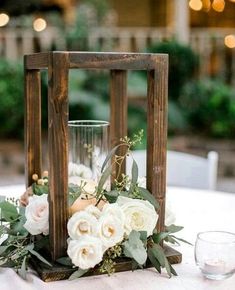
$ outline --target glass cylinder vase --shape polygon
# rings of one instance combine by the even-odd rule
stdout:
[[[104,121],[92,120],[79,120],[77,121],[69,121],[68,125],[69,127],[69,183],[73,183],[78,184],[81,179],[86,181],[91,180],[97,184],[101,176],[101,168],[104,161],[108,153],[109,149],[109,122]]]

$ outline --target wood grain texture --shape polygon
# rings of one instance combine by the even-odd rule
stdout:
[[[156,198],[160,204],[158,225],[157,226],[157,231],[164,231],[165,205],[166,179],[166,163],[167,129],[167,106],[168,86],[167,88],[168,80],[168,56],[159,56],[159,60],[155,69],[148,72],[148,83],[147,100],[148,104],[147,109],[147,188]]]
[[[25,68],[28,69],[34,70],[35,69],[47,69],[48,67],[49,61],[49,57],[50,53],[46,52],[42,52],[40,53],[36,53],[28,55],[25,56]]]
[[[110,102],[111,106],[110,111],[110,118],[111,122],[110,126],[111,144],[112,148],[120,143],[120,139],[127,135],[127,110],[128,106],[127,99],[127,72],[124,70],[111,70],[110,98]],[[114,164],[113,169],[113,175],[114,173],[113,179],[121,180],[121,174],[125,172],[125,159],[120,168],[120,170],[118,164]],[[123,146],[117,150],[117,155],[123,156],[127,149]]]
[[[162,54],[140,53],[130,53],[100,52],[71,52],[55,51],[54,54],[67,54],[69,59],[69,68],[88,69],[93,69],[126,70],[150,70],[155,68],[158,58]],[[27,69],[44,69],[48,68],[49,58],[49,53],[41,52],[43,53],[36,53],[26,56],[25,64]]]
[[[70,68],[97,69],[121,70],[143,70],[143,69],[147,70],[154,69],[157,59],[155,54],[137,53],[106,53],[78,52],[80,53],[73,52],[69,53],[70,64]]]
[[[32,176],[35,173],[41,176],[42,164],[41,138],[41,78],[39,70],[25,70],[25,123],[24,121],[25,126],[24,130],[25,134],[25,160],[26,158],[25,166],[26,188],[30,186],[33,183]]]
[[[68,197],[68,56],[66,53],[60,54],[51,53],[49,59],[48,78],[49,78],[48,101],[48,136],[49,142],[48,146],[49,150],[49,187],[50,191],[49,196],[49,216],[50,238],[50,243],[52,258],[54,260],[66,254],[67,244],[67,231],[68,209],[67,201]]]
[[[63,266],[57,263],[54,263],[52,268],[47,267],[46,265],[37,260],[33,259],[31,262],[33,267],[37,272],[42,280],[46,282],[48,282],[68,279],[69,277],[75,270],[74,268]],[[171,264],[176,264],[181,263],[182,259],[182,254],[177,251],[176,250],[165,245],[164,247],[164,251],[166,256],[168,260]],[[116,261],[115,270],[115,272],[131,271],[132,269],[132,262],[130,259],[126,258],[127,259],[120,259]],[[92,271],[83,276],[102,275],[96,268]],[[145,268],[148,268],[153,267],[150,261],[148,259]]]

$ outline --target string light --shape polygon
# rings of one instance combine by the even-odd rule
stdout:
[[[202,9],[203,5],[201,1],[202,0],[190,0],[189,2],[189,6],[192,10],[199,11]]]
[[[0,27],[2,27],[6,25],[7,25],[8,21],[9,23],[10,17],[5,13],[0,13]]]
[[[226,37],[225,35],[224,41],[225,45],[230,48],[235,48],[235,35],[227,35]]]
[[[45,19],[41,18],[38,18],[34,20],[33,25],[33,29],[38,32],[40,32],[46,29],[47,25],[47,21],[46,23]]]

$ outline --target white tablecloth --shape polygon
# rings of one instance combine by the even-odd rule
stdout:
[[[130,272],[116,273],[110,277],[106,275],[81,278],[73,281],[43,282],[33,273],[29,273],[27,282],[21,279],[10,269],[0,269],[0,290],[26,290],[30,289],[71,290],[87,290],[91,289],[98,290],[123,289],[127,290],[202,290],[235,290],[235,275],[228,279],[221,281],[213,281],[205,279],[201,274],[194,261],[194,247],[184,244],[176,249],[183,253],[183,263],[173,266],[179,275],[168,280],[167,275],[160,275],[153,269],[138,270],[134,272]],[[235,232],[235,194],[202,190],[196,190],[183,188],[169,187],[167,194],[167,199],[171,204],[177,218],[177,224],[182,225],[186,228],[177,236],[181,236],[194,243],[197,232],[208,230],[223,230]],[[0,188],[0,194],[19,196],[24,189],[23,185],[14,187]]]

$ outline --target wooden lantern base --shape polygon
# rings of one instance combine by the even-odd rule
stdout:
[[[54,263],[52,268],[51,268],[40,262],[33,260],[32,261],[32,265],[40,277],[44,282],[48,282],[61,280],[68,279],[71,274],[76,270],[70,267],[63,266],[57,263],[56,264]],[[182,259],[182,254],[176,250],[170,247],[165,245],[164,248],[166,256],[168,260],[171,264],[176,264],[181,263]],[[116,265],[115,266],[115,271],[118,272],[128,271],[132,270],[132,263],[130,260],[124,259],[119,261],[118,261]],[[95,268],[93,272],[88,272],[90,273],[83,276],[99,275],[102,274],[96,269]],[[152,267],[152,265],[148,260],[145,267],[148,268]]]

